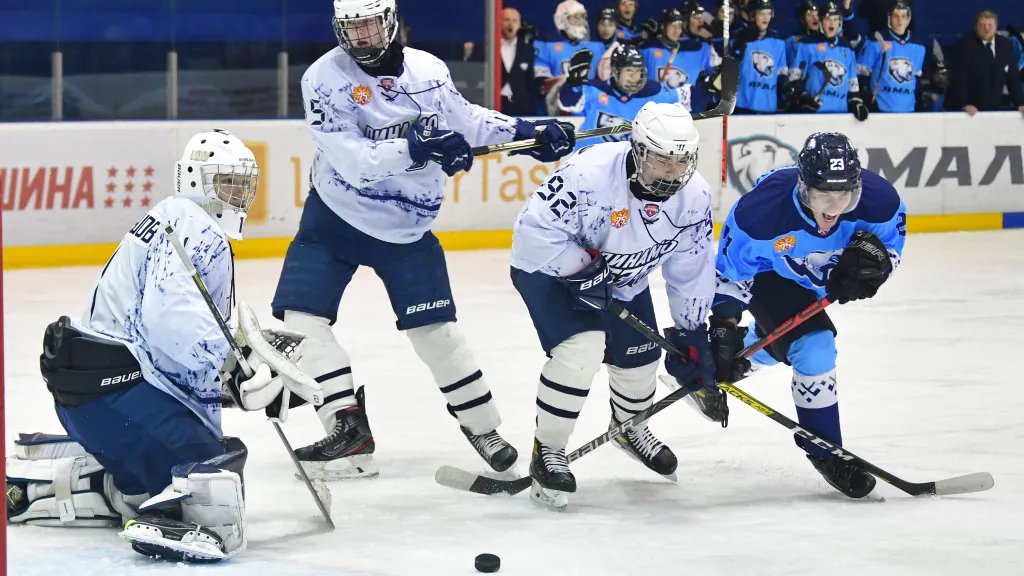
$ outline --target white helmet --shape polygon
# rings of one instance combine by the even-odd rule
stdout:
[[[334,0],[333,24],[338,42],[342,49],[360,64],[372,65],[381,60],[397,34],[398,26],[396,0]]]
[[[228,237],[237,240],[242,240],[242,226],[257,191],[258,171],[253,152],[245,146],[243,142],[228,132],[221,130],[198,133],[190,139],[180,160],[176,162],[176,177],[175,194],[194,201],[215,218]]]
[[[566,37],[574,41],[584,41],[589,39],[589,25],[587,19],[587,12],[583,4],[576,0],[565,0],[557,6],[554,16],[554,23],[556,28],[565,34]]]
[[[699,134],[689,112],[679,104],[647,102],[638,112],[632,126],[632,153],[636,169],[630,178],[640,183],[651,195],[666,198],[670,197],[689,182],[696,170],[699,140]]]

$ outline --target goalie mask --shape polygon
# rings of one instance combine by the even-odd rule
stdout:
[[[176,162],[176,176],[175,191],[176,195],[188,198],[196,202],[215,219],[228,237],[235,240],[242,240],[242,226],[257,192],[258,170],[253,153],[241,140],[226,131],[215,130],[197,134],[190,139],[180,160]]]
[[[576,0],[565,0],[557,6],[554,16],[554,23],[556,28],[565,35],[566,38],[575,42],[585,41],[589,39],[589,25],[587,19],[587,12],[583,4]]]
[[[334,11],[333,24],[338,43],[342,49],[360,64],[371,66],[380,61],[395,38],[398,31],[397,11],[396,0],[334,0]]]
[[[678,104],[648,102],[639,111],[633,123],[632,138],[632,155],[636,168],[630,179],[639,183],[650,195],[666,199],[671,197],[689,182],[696,170],[699,140],[699,134],[688,111]]]

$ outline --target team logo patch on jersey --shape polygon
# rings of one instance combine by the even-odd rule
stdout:
[[[394,79],[390,78],[383,78],[380,82],[380,86],[386,91],[391,91],[394,86]]]
[[[643,211],[647,218],[651,219],[658,215],[661,209],[660,205],[653,203],[649,203],[644,206]]]
[[[797,240],[794,235],[787,235],[776,240],[773,245],[775,250],[780,253],[788,251],[795,247]]]
[[[826,67],[831,75],[829,85],[838,87],[843,85],[846,80],[847,70],[845,65],[838,61],[830,59],[826,59],[825,62]]]
[[[663,54],[662,50],[658,49],[657,48],[654,52],[654,57],[659,59],[661,58]]]
[[[657,69],[658,78],[664,78],[663,83],[667,88],[678,88],[688,83],[688,74],[683,70],[673,67],[669,67],[667,71],[664,66]]]
[[[901,84],[907,83],[914,79],[915,73],[913,64],[910,59],[902,57],[888,59],[889,74],[895,81]]]
[[[827,49],[825,44],[818,44],[817,47],[817,51],[820,53],[824,53],[826,50]]]
[[[360,85],[353,89],[352,95],[355,102],[359,104],[364,106],[370,102],[371,98],[371,92],[369,88],[363,85]]]
[[[773,137],[765,135],[756,135],[751,137],[729,140],[728,159],[728,173],[730,182],[741,194],[745,194],[751,190],[759,179],[768,172],[777,168],[796,164],[797,158],[797,149]]]
[[[604,105],[608,103],[609,99],[607,94],[606,93],[602,93],[598,96],[598,100],[600,104]]]
[[[614,228],[621,228],[627,224],[629,220],[629,213],[628,209],[622,209],[611,212],[610,219],[611,223]]]
[[[557,52],[561,52],[564,48],[562,43],[556,43],[553,45],[553,49]]]
[[[751,54],[752,63],[757,73],[762,77],[769,77],[774,73],[775,64],[773,56],[769,53],[761,51],[753,51]]]

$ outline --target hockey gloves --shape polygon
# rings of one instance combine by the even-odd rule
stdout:
[[[520,154],[528,155],[541,162],[549,163],[554,162],[571,153],[576,145],[575,132],[575,126],[569,122],[561,122],[551,119],[532,121],[519,120],[516,127],[515,141],[537,138],[541,145],[535,148],[510,152],[509,156]]]
[[[839,258],[837,265],[830,273],[827,286],[829,295],[841,304],[852,301],[873,297],[892,271],[893,267],[886,247],[878,237],[866,230],[860,230],[855,233]]]
[[[581,311],[598,312],[607,310],[612,299],[612,279],[611,274],[603,257],[598,253],[593,255],[593,259],[586,267],[571,276],[558,278],[568,289],[574,310]]]
[[[665,364],[666,371],[683,385],[694,392],[706,388],[715,388],[715,364],[706,326],[702,324],[697,329],[686,331],[681,331],[675,328],[669,328],[664,331],[666,339],[685,355],[681,357],[670,354],[666,355]]]
[[[854,115],[857,120],[863,122],[868,118],[869,112],[868,108],[862,98],[855,96],[848,98],[848,111]]]
[[[810,113],[815,113],[820,109],[822,102],[816,99],[810,94],[804,91],[800,96],[797,103],[798,110],[801,112]]]
[[[567,73],[566,83],[571,86],[581,86],[587,82],[590,73],[593,57],[593,52],[587,48],[581,48],[572,55],[568,68]]]
[[[712,315],[710,319],[710,344],[715,365],[715,381],[733,383],[742,378],[751,367],[750,361],[745,358],[736,358],[737,354],[744,348],[744,338],[749,330],[745,327],[738,326],[730,320],[720,316]]]
[[[454,131],[427,127],[417,120],[412,125],[406,137],[411,158],[414,163],[422,163],[429,160],[440,164],[445,174],[451,177],[463,170],[469,171],[473,162],[472,148],[462,135]]]
[[[517,32],[517,38],[527,45],[532,47],[534,42],[538,35],[538,29],[529,22],[524,20],[521,24],[519,29]]]

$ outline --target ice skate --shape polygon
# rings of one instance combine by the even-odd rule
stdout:
[[[556,449],[545,446],[535,439],[530,469],[530,475],[533,481],[531,488],[531,500],[540,505],[552,508],[559,511],[564,511],[568,503],[568,495],[576,491],[576,481],[569,468],[569,464],[564,449]]]
[[[625,432],[615,436],[615,445],[653,471],[674,482],[677,481],[676,470],[678,462],[672,450],[657,439],[645,424],[640,429],[629,429]],[[613,428],[621,424],[614,418],[614,405],[613,412],[609,428]]]
[[[309,446],[297,449],[295,453],[309,477],[327,481],[350,478],[372,477],[378,475],[379,471],[372,457],[375,445],[365,412],[365,400],[362,386],[356,392],[357,405],[340,410],[335,414],[336,422],[334,429],[323,439]]]
[[[221,538],[213,531],[195,524],[173,519],[159,512],[148,512],[135,519],[128,521],[119,535],[130,543],[135,551],[147,556],[158,557],[178,562],[202,563],[222,561],[226,556]]]
[[[509,469],[516,461],[518,457],[518,452],[494,430],[484,434],[474,434],[464,427],[460,427],[463,433],[477,452],[495,472],[503,472]]]
[[[845,461],[834,455],[826,457],[821,457],[808,454],[807,457],[830,485],[847,496],[856,499],[862,498],[870,494],[876,484],[875,477],[850,462]]]

